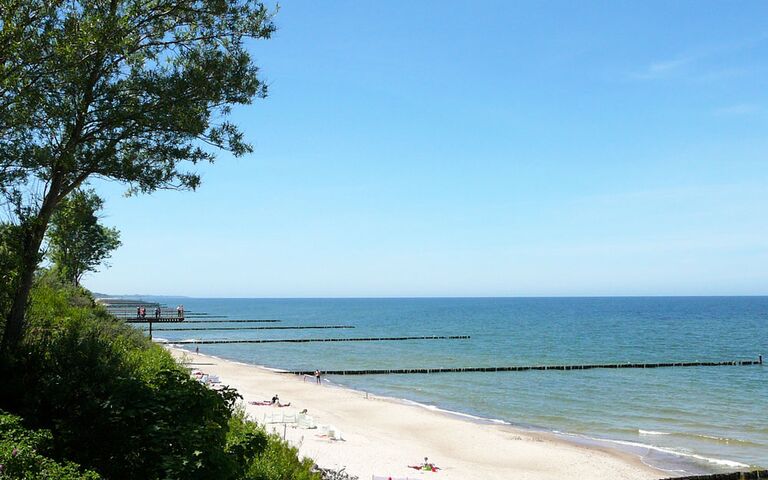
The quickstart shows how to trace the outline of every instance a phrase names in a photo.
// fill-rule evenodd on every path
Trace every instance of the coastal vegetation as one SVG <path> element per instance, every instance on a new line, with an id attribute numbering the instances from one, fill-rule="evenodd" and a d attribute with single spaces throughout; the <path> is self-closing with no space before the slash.
<path id="1" fill-rule="evenodd" d="M 12 274 L 3 274 L 9 292 L 4 294 L 2 353 L 9 355 L 21 339 L 25 328 L 27 304 L 50 221 L 68 196 L 93 178 L 125 183 L 129 193 L 146 193 L 161 189 L 196 189 L 201 177 L 189 166 L 214 161 L 219 150 L 240 156 L 252 151 L 238 127 L 226 119 L 233 106 L 251 103 L 252 99 L 266 96 L 267 91 L 245 45 L 245 39 L 268 39 L 275 29 L 270 9 L 256 0 L 86 0 L 76 1 L 38 0 L 1 0 L 0 5 L 0 147 L 0 189 L 5 216 L 3 251 L 10 256 Z"/>
<path id="2" fill-rule="evenodd" d="M 51 219 L 51 225 L 47 233 L 48 243 L 48 254 L 58 275 L 75 285 L 79 285 L 83 275 L 89 272 L 94 272 L 98 266 L 110 257 L 112 251 L 120 246 L 119 230 L 107 227 L 99 223 L 98 213 L 103 207 L 103 200 L 92 190 L 83 190 L 77 189 L 63 200 Z"/>
<path id="3" fill-rule="evenodd" d="M 214 392 L 197 381 L 163 349 L 95 304 L 89 292 L 63 280 L 51 270 L 38 271 L 32 291 L 26 332 L 11 363 L 6 362 L 1 372 L 4 386 L 0 394 L 0 478 L 104 479 L 227 479 L 258 480 L 319 479 L 311 460 L 299 460 L 296 449 L 249 420 L 235 404 L 239 396 L 232 388 Z"/>
<path id="4" fill-rule="evenodd" d="M 247 39 L 268 39 L 275 29 L 270 9 L 256 0 L 88 0 L 63 2 L 55 0 L 0 0 L 0 177 L 0 333 L 3 337 L 0 352 L 0 479 L 177 479 L 308 480 L 320 478 L 311 460 L 299 460 L 296 449 L 247 419 L 236 403 L 240 396 L 234 389 L 211 390 L 194 379 L 164 350 L 96 305 L 91 294 L 79 285 L 82 275 L 95 270 L 120 243 L 118 230 L 101 225 L 97 218 L 104 201 L 87 185 L 94 178 L 124 183 L 128 194 L 149 193 L 159 189 L 196 189 L 201 177 L 189 166 L 215 160 L 217 150 L 240 156 L 252 151 L 238 127 L 225 119 L 232 109 L 268 93 L 244 44 Z M 40 268 L 46 254 L 52 267 Z"/>

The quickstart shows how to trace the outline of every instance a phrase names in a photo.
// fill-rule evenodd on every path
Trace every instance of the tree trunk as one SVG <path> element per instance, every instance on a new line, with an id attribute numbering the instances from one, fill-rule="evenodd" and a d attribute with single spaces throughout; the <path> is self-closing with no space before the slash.
<path id="1" fill-rule="evenodd" d="M 0 351 L 2 353 L 10 353 L 18 344 L 22 337 L 25 325 L 25 316 L 29 297 L 34 279 L 34 275 L 40 260 L 39 253 L 50 219 L 56 206 L 59 202 L 62 189 L 63 177 L 54 173 L 50 188 L 45 197 L 37 216 L 25 219 L 26 224 L 22 242 L 22 259 L 20 269 L 19 282 L 14 293 L 13 303 L 7 318 Z"/>
<path id="2" fill-rule="evenodd" d="M 41 236 L 37 231 L 41 228 L 35 224 L 30 230 L 24 234 L 22 259 L 20 276 L 6 324 L 1 348 L 1 352 L 10 352 L 20 341 L 24 328 L 24 322 L 28 299 L 32 286 L 39 259 L 39 251 L 44 231 Z"/>

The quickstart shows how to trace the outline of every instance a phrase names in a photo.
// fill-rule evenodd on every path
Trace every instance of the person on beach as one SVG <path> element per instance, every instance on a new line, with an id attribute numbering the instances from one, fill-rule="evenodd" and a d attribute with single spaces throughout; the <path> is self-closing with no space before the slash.
<path id="1" fill-rule="evenodd" d="M 141 306 L 139 312 L 142 319 L 146 317 L 146 308 Z"/>
<path id="2" fill-rule="evenodd" d="M 279 405 L 279 398 L 277 394 L 276 394 L 272 397 L 271 402 L 274 405 Z"/>
<path id="3" fill-rule="evenodd" d="M 137 317 L 138 319 L 141 315 L 141 307 L 137 307 Z"/>
<path id="4" fill-rule="evenodd" d="M 314 375 L 316 379 L 316 383 L 319 384 L 321 384 L 321 374 L 319 370 L 315 370 Z"/>
<path id="5" fill-rule="evenodd" d="M 182 317 L 182 313 L 183 309 L 181 305 L 178 305 L 176 311 L 177 309 L 177 317 L 180 318 Z"/>
<path id="6" fill-rule="evenodd" d="M 160 318 L 161 314 L 161 310 L 159 306 L 158 305 L 155 309 L 155 318 L 158 319 Z"/>

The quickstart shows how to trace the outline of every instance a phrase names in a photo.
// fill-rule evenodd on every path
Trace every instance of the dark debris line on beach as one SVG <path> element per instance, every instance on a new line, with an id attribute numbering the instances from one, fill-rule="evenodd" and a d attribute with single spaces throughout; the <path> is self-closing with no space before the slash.
<path id="1" fill-rule="evenodd" d="M 298 343 L 321 342 L 361 342 L 384 341 L 428 340 L 440 340 L 469 339 L 471 336 L 414 336 L 410 337 L 391 337 L 343 338 L 326 338 L 282 339 L 264 339 L 242 340 L 189 340 L 177 341 L 171 340 L 161 343 L 174 344 L 228 344 L 251 343 Z"/>
<path id="2" fill-rule="evenodd" d="M 544 370 L 558 370 L 562 371 L 571 370 L 606 369 L 647 368 L 690 367 L 719 366 L 739 366 L 762 365 L 762 356 L 757 360 L 746 360 L 711 362 L 678 362 L 656 363 L 625 363 L 603 364 L 571 365 L 548 365 L 526 366 L 486 367 L 429 368 L 399 369 L 340 370 L 327 370 L 322 373 L 328 375 L 373 375 L 396 374 L 416 374 L 482 372 L 498 372 Z M 312 375 L 315 371 L 288 371 L 283 373 L 302 375 Z"/>

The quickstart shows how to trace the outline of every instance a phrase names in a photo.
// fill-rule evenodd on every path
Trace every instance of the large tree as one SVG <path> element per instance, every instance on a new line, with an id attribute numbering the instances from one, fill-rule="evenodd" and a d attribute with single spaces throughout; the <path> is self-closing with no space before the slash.
<path id="1" fill-rule="evenodd" d="M 120 246 L 119 233 L 117 229 L 104 226 L 99 221 L 98 213 L 103 207 L 103 200 L 92 190 L 77 189 L 62 201 L 52 216 L 48 236 L 48 256 L 54 264 L 54 269 L 59 277 L 78 286 L 84 273 L 96 271 L 98 266 L 111 256 L 111 252 Z"/>
<path id="2" fill-rule="evenodd" d="M 244 45 L 248 38 L 268 38 L 274 30 L 270 10 L 257 0 L 0 0 L 0 187 L 10 219 L 20 230 L 21 260 L 3 336 L 3 350 L 14 345 L 23 333 L 25 311 L 34 272 L 40 260 L 40 248 L 51 217 L 62 200 L 91 176 L 125 182 L 130 192 L 151 192 L 159 188 L 195 189 L 200 178 L 188 165 L 214 160 L 217 148 L 241 155 L 251 151 L 238 128 L 225 119 L 233 105 L 250 103 L 254 97 L 266 96 L 266 86 L 258 79 L 258 71 Z"/>

